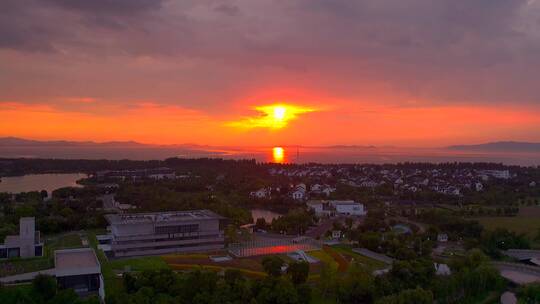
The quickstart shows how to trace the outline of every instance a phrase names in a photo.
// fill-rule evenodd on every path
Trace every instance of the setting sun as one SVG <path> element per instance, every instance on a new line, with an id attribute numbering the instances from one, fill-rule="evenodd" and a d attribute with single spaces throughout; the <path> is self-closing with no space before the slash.
<path id="1" fill-rule="evenodd" d="M 286 112 L 286 108 L 282 106 L 276 106 L 274 109 L 274 118 L 277 120 L 283 120 L 285 117 Z"/>
<path id="2" fill-rule="evenodd" d="M 227 123 L 227 125 L 246 129 L 259 128 L 280 129 L 286 127 L 290 121 L 297 119 L 300 114 L 301 114 L 317 111 L 314 109 L 309 107 L 286 104 L 270 104 L 272 105 L 256 106 L 254 109 L 261 114 L 255 117 L 248 117 Z"/>

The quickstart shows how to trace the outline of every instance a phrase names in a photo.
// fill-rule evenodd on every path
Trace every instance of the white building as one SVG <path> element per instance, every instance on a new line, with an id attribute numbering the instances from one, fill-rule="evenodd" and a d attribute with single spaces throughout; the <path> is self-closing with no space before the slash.
<path id="1" fill-rule="evenodd" d="M 250 194 L 251 197 L 259 198 L 261 199 L 266 198 L 270 198 L 271 190 L 270 188 L 262 188 L 256 191 L 252 191 Z"/>
<path id="2" fill-rule="evenodd" d="M 295 200 L 302 200 L 304 199 L 306 195 L 305 191 L 300 190 L 296 190 L 291 193 L 291 197 Z"/>
<path id="3" fill-rule="evenodd" d="M 9 235 L 5 237 L 5 243 L 0 245 L 0 259 L 13 258 L 28 258 L 40 256 L 43 256 L 43 243 L 40 239 L 40 232 L 35 229 L 35 217 L 21 217 L 19 224 L 19 235 Z"/>
<path id="4" fill-rule="evenodd" d="M 446 264 L 442 264 L 434 263 L 434 267 L 435 269 L 436 275 L 441 276 L 446 276 L 451 275 L 451 271 L 448 265 Z"/>
<path id="5" fill-rule="evenodd" d="M 296 200 L 304 200 L 306 197 L 307 188 L 305 184 L 301 183 L 297 185 L 296 185 L 294 189 L 290 194 L 293 199 Z"/>
<path id="6" fill-rule="evenodd" d="M 448 235 L 445 233 L 441 233 L 437 235 L 437 241 L 440 242 L 448 242 Z"/>
<path id="7" fill-rule="evenodd" d="M 326 216 L 347 215 L 360 216 L 368 214 L 363 204 L 355 202 L 351 200 L 315 200 L 307 203 L 309 208 L 314 210 L 317 216 Z"/>

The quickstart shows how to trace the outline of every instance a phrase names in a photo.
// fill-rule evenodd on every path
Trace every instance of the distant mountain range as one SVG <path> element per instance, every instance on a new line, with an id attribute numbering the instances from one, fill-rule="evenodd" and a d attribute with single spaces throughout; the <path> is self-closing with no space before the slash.
<path id="1" fill-rule="evenodd" d="M 76 158 L 85 159 L 132 159 L 136 160 L 163 159 L 170 157 L 190 157 L 194 156 L 203 157 L 219 156 L 220 152 L 209 151 L 208 147 L 193 145 L 163 145 L 145 144 L 132 141 L 118 141 L 104 142 L 82 141 L 47 141 L 31 140 L 11 137 L 0 138 L 0 157 L 9 158 L 63 158 L 72 159 Z"/>
<path id="2" fill-rule="evenodd" d="M 90 146 L 97 147 L 95 146 L 110 147 L 137 147 L 150 146 L 136 142 L 132 141 L 115 141 L 99 143 L 91 141 L 47 141 L 29 140 L 20 138 L 12 137 L 5 137 L 0 139 L 0 147 L 3 146 L 35 147 L 37 146 L 41 147 L 62 146 L 73 146 L 86 147 Z"/>
<path id="3" fill-rule="evenodd" d="M 447 147 L 447 149 L 459 151 L 471 151 L 494 152 L 540 152 L 540 143 L 521 142 L 509 141 L 502 141 L 498 142 L 493 142 L 481 144 L 471 145 L 455 145 Z"/>

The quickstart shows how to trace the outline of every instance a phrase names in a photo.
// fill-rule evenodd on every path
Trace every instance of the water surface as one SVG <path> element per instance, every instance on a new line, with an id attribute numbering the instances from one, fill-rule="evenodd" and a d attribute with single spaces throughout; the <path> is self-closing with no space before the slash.
<path id="1" fill-rule="evenodd" d="M 55 190 L 64 187 L 82 187 L 75 182 L 88 176 L 82 173 L 75 173 L 73 174 L 34 174 L 12 177 L 2 177 L 0 184 L 0 192 L 18 193 L 23 192 L 37 191 L 46 190 L 49 195 Z"/>

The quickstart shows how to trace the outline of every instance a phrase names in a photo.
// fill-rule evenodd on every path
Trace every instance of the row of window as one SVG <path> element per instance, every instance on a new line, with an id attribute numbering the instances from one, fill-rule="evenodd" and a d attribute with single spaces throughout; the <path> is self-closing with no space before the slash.
<path id="1" fill-rule="evenodd" d="M 0 248 L 0 259 L 15 258 L 20 257 L 20 248 Z M 43 254 L 43 249 L 41 245 L 34 247 L 35 253 L 34 251 L 34 256 L 42 256 Z"/>
<path id="2" fill-rule="evenodd" d="M 156 234 L 165 234 L 184 233 L 188 233 L 197 232 L 199 229 L 199 224 L 188 224 L 186 225 L 166 226 L 162 226 L 156 227 Z"/>
<path id="3" fill-rule="evenodd" d="M 159 246 L 154 246 L 141 248 L 127 249 L 119 250 L 115 250 L 115 253 L 122 254 L 127 254 L 131 252 L 140 251 L 154 250 L 169 249 L 177 249 L 193 247 L 194 248 L 203 246 L 214 245 L 224 245 L 224 241 L 214 241 L 210 242 L 205 242 L 194 244 L 169 245 Z"/>

